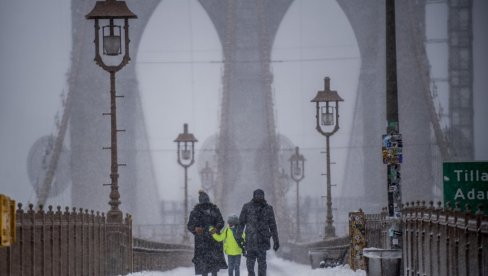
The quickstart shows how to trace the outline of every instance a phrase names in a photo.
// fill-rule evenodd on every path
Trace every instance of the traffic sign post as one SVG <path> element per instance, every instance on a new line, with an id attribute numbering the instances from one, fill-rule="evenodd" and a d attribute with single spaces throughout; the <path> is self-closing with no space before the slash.
<path id="1" fill-rule="evenodd" d="M 459 201 L 461 210 L 465 212 L 465 205 L 469 204 L 472 209 L 476 209 L 479 204 L 481 204 L 486 207 L 488 203 L 488 162 L 447 162 L 443 163 L 443 175 L 444 197 L 444 203 L 450 202 L 452 205 Z M 487 208 L 484 208 L 484 213 L 488 214 Z"/>

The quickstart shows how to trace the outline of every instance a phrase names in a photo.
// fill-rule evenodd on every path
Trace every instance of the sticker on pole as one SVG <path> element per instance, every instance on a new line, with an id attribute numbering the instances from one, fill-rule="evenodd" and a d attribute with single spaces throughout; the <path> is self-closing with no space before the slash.
<path id="1" fill-rule="evenodd" d="M 465 211 L 465 205 L 469 204 L 472 210 L 476 211 L 479 204 L 487 206 L 488 202 L 488 162 L 444 162 L 443 165 L 444 202 L 445 203 L 450 202 L 453 207 L 456 202 L 459 202 L 462 210 Z M 488 214 L 487 208 L 484 208 L 484 213 Z"/>
<path id="2" fill-rule="evenodd" d="M 382 138 L 383 143 L 382 148 L 383 164 L 398 164 L 402 163 L 403 156 L 402 151 L 403 145 L 402 138 L 402 134 L 383 134 Z"/>

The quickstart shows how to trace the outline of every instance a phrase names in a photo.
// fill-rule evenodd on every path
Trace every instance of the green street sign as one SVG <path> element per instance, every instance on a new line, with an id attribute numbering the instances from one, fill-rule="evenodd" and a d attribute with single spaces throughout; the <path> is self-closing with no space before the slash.
<path id="1" fill-rule="evenodd" d="M 488 162 L 445 162 L 443 165 L 444 200 L 445 203 L 450 202 L 453 207 L 456 202 L 461 202 L 461 208 L 464 212 L 465 204 L 469 204 L 473 210 L 477 209 L 478 204 L 482 204 L 484 208 L 484 213 L 488 215 Z"/>

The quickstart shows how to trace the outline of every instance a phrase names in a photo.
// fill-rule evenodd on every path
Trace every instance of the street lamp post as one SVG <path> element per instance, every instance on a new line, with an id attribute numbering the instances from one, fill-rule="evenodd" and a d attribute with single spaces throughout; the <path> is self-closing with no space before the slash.
<path id="1" fill-rule="evenodd" d="M 202 189 L 207 193 L 213 188 L 214 184 L 214 172 L 210 166 L 208 161 L 207 160 L 205 166 L 200 172 Z"/>
<path id="2" fill-rule="evenodd" d="M 86 19 L 93 19 L 95 30 L 95 56 L 94 61 L 104 70 L 110 73 L 110 112 L 103 114 L 111 117 L 111 146 L 109 147 L 111 151 L 111 174 L 110 172 L 111 183 L 109 184 L 111 188 L 109 205 L 112 207 L 107 213 L 107 222 L 112 223 L 118 223 L 122 222 L 123 216 L 119 206 L 121 202 L 118 184 L 118 167 L 123 164 L 118 164 L 117 155 L 117 132 L 122 131 L 117 129 L 116 112 L 116 98 L 121 97 L 116 95 L 115 84 L 115 74 L 125 66 L 130 61 L 129 50 L 129 27 L 128 20 L 138 18 L 134 13 L 130 11 L 124 1 L 108 0 L 104 1 L 97 1 L 95 6 L 91 12 L 86 15 Z M 124 31 L 122 32 L 121 27 L 122 23 Z M 100 22 L 103 26 L 100 29 Z M 118 57 L 122 55 L 121 59 Z"/>
<path id="3" fill-rule="evenodd" d="M 184 123 L 184 132 L 179 134 L 177 138 L 173 141 L 177 143 L 177 160 L 178 164 L 184 168 L 184 217 L 183 242 L 188 242 L 189 240 L 188 232 L 185 225 L 188 220 L 188 176 L 187 169 L 195 162 L 194 155 L 195 151 L 194 149 L 194 145 L 197 140 L 192 133 L 188 133 L 188 124 Z"/>
<path id="4" fill-rule="evenodd" d="M 295 147 L 295 153 L 289 158 L 290 164 L 290 175 L 292 179 L 296 182 L 296 224 L 297 222 L 296 231 L 296 240 L 297 242 L 301 239 L 300 234 L 300 224 L 299 201 L 299 183 L 304 177 L 304 165 L 305 159 L 303 155 L 299 153 L 299 147 Z"/>
<path id="5" fill-rule="evenodd" d="M 326 213 L 326 221 L 324 238 L 336 236 L 333 224 L 332 206 L 331 187 L 330 153 L 329 138 L 339 130 L 339 102 L 344 100 L 338 95 L 337 91 L 330 90 L 330 77 L 324 77 L 324 91 L 318 91 L 316 96 L 310 101 L 316 103 L 316 130 L 321 134 L 326 137 L 326 160 L 327 180 Z"/>

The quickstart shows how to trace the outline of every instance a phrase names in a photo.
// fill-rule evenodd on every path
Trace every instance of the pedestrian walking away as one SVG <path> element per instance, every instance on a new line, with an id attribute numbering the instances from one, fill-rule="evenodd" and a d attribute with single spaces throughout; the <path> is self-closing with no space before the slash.
<path id="1" fill-rule="evenodd" d="M 211 203 L 208 195 L 203 191 L 199 191 L 199 202 L 191 212 L 187 226 L 188 230 L 194 235 L 194 256 L 192 260 L 195 266 L 195 275 L 207 276 L 210 272 L 212 276 L 217 276 L 217 272 L 221 269 L 227 269 L 222 244 L 214 240 L 210 231 L 210 227 L 214 227 L 219 232 L 224 226 L 224 222 L 220 210 L 215 204 Z"/>
<path id="2" fill-rule="evenodd" d="M 278 232 L 273 207 L 266 202 L 264 190 L 258 189 L 253 192 L 253 197 L 251 201 L 243 205 L 239 218 L 239 225 L 236 238 L 238 239 L 238 244 L 244 248 L 247 257 L 246 264 L 249 276 L 255 276 L 254 267 L 257 259 L 258 267 L 258 276 L 266 276 L 267 265 L 266 260 L 266 251 L 271 248 L 271 244 L 270 239 L 273 238 L 273 248 L 276 252 L 279 248 L 279 243 Z M 245 240 L 241 238 L 243 231 L 245 234 Z"/>

